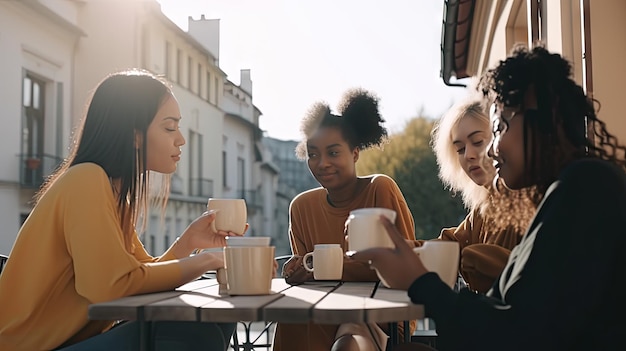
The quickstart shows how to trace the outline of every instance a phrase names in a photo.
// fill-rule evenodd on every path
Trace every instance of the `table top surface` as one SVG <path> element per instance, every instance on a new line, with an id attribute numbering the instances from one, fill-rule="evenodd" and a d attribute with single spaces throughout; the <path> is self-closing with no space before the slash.
<path id="1" fill-rule="evenodd" d="M 312 282 L 294 286 L 288 284 L 280 277 L 272 280 L 272 287 L 270 295 L 232 296 L 221 293 L 216 279 L 204 279 L 191 282 L 171 291 L 132 296 L 122 298 L 108 302 L 90 305 L 88 316 L 93 320 L 190 321 L 225 322 L 250 321 L 272 321 L 290 323 L 302 323 L 307 322 L 335 324 L 350 322 L 386 322 L 401 321 L 424 318 L 423 306 L 413 304 L 405 291 L 389 289 L 372 282 L 340 282 L 336 281 Z"/>

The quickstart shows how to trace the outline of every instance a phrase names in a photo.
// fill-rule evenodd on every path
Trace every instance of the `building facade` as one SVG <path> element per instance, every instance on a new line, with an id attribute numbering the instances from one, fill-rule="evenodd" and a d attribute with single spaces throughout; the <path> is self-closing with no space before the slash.
<path id="1" fill-rule="evenodd" d="M 0 238 L 0 253 L 9 253 L 21 224 L 32 208 L 31 199 L 42 182 L 68 154 L 72 130 L 85 112 L 86 103 L 97 84 L 109 73 L 130 68 L 141 68 L 166 77 L 172 84 L 181 109 L 182 118 L 180 127 L 186 141 L 177 171 L 171 176 L 172 184 L 169 204 L 164 216 L 154 212 L 147 220 L 148 227 L 142 239 L 149 252 L 158 255 L 166 249 L 193 219 L 206 210 L 206 203 L 209 197 L 245 197 L 249 204 L 250 233 L 270 235 L 275 232 L 273 221 L 262 213 L 272 211 L 278 170 L 264 160 L 259 126 L 260 110 L 252 104 L 252 85 L 249 71 L 242 71 L 240 86 L 231 82 L 219 66 L 219 20 L 189 19 L 189 32 L 183 31 L 164 15 L 156 1 L 135 0 L 117 1 L 33 0 L 33 1 L 0 1 L 0 102 L 4 108 L 1 116 L 7 135 L 0 139 L 0 160 L 5 166 L 0 169 L 0 223 L 4 226 Z"/>
<path id="2" fill-rule="evenodd" d="M 622 141 L 626 143 L 626 119 L 622 118 L 622 93 L 619 87 L 619 78 L 626 75 L 626 66 L 620 63 L 626 52 L 626 24 L 622 19 L 626 12 L 626 2 L 619 0 L 557 0 L 551 1 L 529 0 L 452 0 L 445 2 L 442 49 L 442 77 L 448 85 L 453 75 L 458 79 L 473 76 L 478 76 L 507 56 L 516 43 L 528 44 L 541 40 L 548 50 L 560 53 L 572 63 L 575 81 L 586 89 L 587 94 L 598 100 L 601 106 L 599 117 L 606 122 L 609 130 Z"/>
<path id="3" fill-rule="evenodd" d="M 4 126 L 4 135 L 0 140 L 0 163 L 4 164 L 0 169 L 0 220 L 3 229 L 0 235 L 0 252 L 9 253 L 19 228 L 31 210 L 31 201 L 44 176 L 53 170 L 67 153 L 71 128 L 73 122 L 71 110 L 73 99 L 72 93 L 75 74 L 73 67 L 77 45 L 85 36 L 84 30 L 80 27 L 79 12 L 71 1 L 57 1 L 53 9 L 38 1 L 29 2 L 1 1 L 0 8 L 0 104 L 3 108 L 0 118 Z"/>
<path id="4" fill-rule="evenodd" d="M 304 191 L 321 186 L 319 184 L 311 174 L 306 163 L 296 158 L 295 153 L 295 149 L 298 142 L 291 140 L 281 140 L 268 137 L 264 137 L 263 143 L 271 156 L 272 162 L 279 171 L 277 182 L 277 189 L 275 192 L 275 201 L 274 221 L 276 224 L 276 249 L 277 255 L 284 255 L 291 254 L 289 239 L 289 206 L 293 198 L 298 194 Z"/>

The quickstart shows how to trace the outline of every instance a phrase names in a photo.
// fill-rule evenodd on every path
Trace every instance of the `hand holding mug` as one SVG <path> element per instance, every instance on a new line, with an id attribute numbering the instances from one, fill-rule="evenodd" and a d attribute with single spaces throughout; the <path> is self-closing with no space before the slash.
<path id="1" fill-rule="evenodd" d="M 424 274 L 428 272 L 419 257 L 405 241 L 393 223 L 383 215 L 379 217 L 389 237 L 393 241 L 394 248 L 383 247 L 379 247 L 362 250 L 353 253 L 350 257 L 355 260 L 370 263 L 370 266 L 378 270 L 379 273 L 385 280 L 391 288 L 407 290 L 413 282 Z"/>
<path id="2" fill-rule="evenodd" d="M 376 247 L 393 247 L 393 243 L 386 234 L 383 226 L 379 219 L 381 215 L 387 217 L 391 222 L 395 222 L 396 214 L 394 210 L 386 208 L 362 208 L 360 209 L 352 210 L 346 222 L 348 241 L 348 251 L 356 251 Z"/>
<path id="3" fill-rule="evenodd" d="M 240 236 L 244 234 L 248 227 L 247 218 L 247 209 L 245 199 L 228 199 L 210 198 L 207 203 L 207 209 L 216 211 L 216 217 L 212 225 L 215 232 L 219 232 L 219 231 L 231 233 L 231 234 Z"/>
<path id="4" fill-rule="evenodd" d="M 215 219 L 215 214 L 212 210 L 204 213 L 193 221 L 183 232 L 179 240 L 181 244 L 184 244 L 190 253 L 193 249 L 203 249 L 215 247 L 222 247 L 226 245 L 225 237 L 229 234 L 225 232 L 215 232 L 212 228 L 212 223 Z"/>
<path id="5" fill-rule="evenodd" d="M 217 230 L 217 234 L 221 236 L 227 237 L 228 236 L 244 236 L 247 231 L 249 227 L 249 224 L 247 223 L 246 222 L 244 231 L 241 234 L 230 231 Z"/>
<path id="6" fill-rule="evenodd" d="M 292 285 L 314 280 L 313 277 L 313 273 L 306 270 L 303 265 L 303 256 L 294 255 L 288 260 L 284 263 L 283 268 L 283 276 L 288 284 Z"/>

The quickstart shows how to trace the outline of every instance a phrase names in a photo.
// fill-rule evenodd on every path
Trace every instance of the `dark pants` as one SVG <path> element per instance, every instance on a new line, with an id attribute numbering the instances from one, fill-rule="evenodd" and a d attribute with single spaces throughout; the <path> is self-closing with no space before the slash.
<path id="1" fill-rule="evenodd" d="M 160 351 L 178 350 L 183 351 L 192 350 L 215 351 L 225 351 L 229 344 L 230 339 L 236 328 L 236 323 L 175 322 L 167 322 L 154 322 L 150 324 L 151 332 L 151 350 Z M 122 351 L 126 350 L 131 351 L 139 350 L 140 335 L 138 322 L 126 322 L 106 332 L 60 350 L 58 351 L 84 351 L 88 350 L 99 351 L 117 350 Z"/>

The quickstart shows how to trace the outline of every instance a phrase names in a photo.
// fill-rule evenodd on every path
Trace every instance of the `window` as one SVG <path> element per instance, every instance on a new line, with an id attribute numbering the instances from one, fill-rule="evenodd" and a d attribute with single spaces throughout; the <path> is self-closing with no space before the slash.
<path id="1" fill-rule="evenodd" d="M 183 53 L 181 49 L 177 49 L 177 75 L 176 80 L 181 86 L 182 84 L 183 70 Z"/>
<path id="2" fill-rule="evenodd" d="M 172 220 L 170 217 L 166 217 L 165 220 L 164 227 L 165 231 L 164 236 L 164 247 L 162 251 L 164 253 L 169 248 L 170 244 L 170 238 L 171 232 Z"/>
<path id="3" fill-rule="evenodd" d="M 170 58 L 171 52 L 171 45 L 170 43 L 166 41 L 165 46 L 165 53 L 164 68 L 165 74 L 168 79 L 172 78 L 172 70 Z"/>
<path id="4" fill-rule="evenodd" d="M 189 171 L 192 178 L 202 178 L 202 135 L 194 131 L 189 131 L 189 148 L 190 158 Z"/>
<path id="5" fill-rule="evenodd" d="M 210 88 L 211 84 L 211 76 L 209 71 L 207 71 L 206 74 L 206 100 L 210 102 L 211 98 L 211 94 L 210 96 L 211 90 Z"/>
<path id="6" fill-rule="evenodd" d="M 22 184 L 37 187 L 43 182 L 43 171 L 44 165 L 42 165 L 44 154 L 45 108 L 44 110 L 45 94 L 45 82 L 28 73 L 27 73 L 23 80 L 23 108 L 24 114 L 22 122 L 21 150 L 23 163 Z"/>
<path id="7" fill-rule="evenodd" d="M 192 63 L 192 59 L 190 55 L 187 60 L 187 86 L 190 91 L 193 89 L 193 84 L 192 80 L 193 76 L 192 71 L 193 66 Z"/>
<path id="8" fill-rule="evenodd" d="M 218 98 L 219 98 L 218 94 L 219 82 L 217 77 L 215 77 L 214 82 L 215 80 L 214 91 L 214 103 L 216 106 L 220 104 L 219 103 Z"/>
<path id="9" fill-rule="evenodd" d="M 201 92 L 202 82 L 202 67 L 200 63 L 198 63 L 197 68 L 197 80 L 196 84 L 197 88 L 197 92 L 198 96 L 202 96 L 202 90 Z"/>
<path id="10" fill-rule="evenodd" d="M 149 242 L 147 243 L 149 246 L 148 252 L 153 256 L 157 255 L 156 241 L 156 237 L 159 231 L 160 219 L 158 216 L 153 214 L 149 216 L 148 228 L 147 228 L 150 234 L 149 237 Z"/>
<path id="11" fill-rule="evenodd" d="M 227 155 L 226 151 L 222 151 L 222 161 L 223 179 L 223 186 L 226 187 L 228 186 L 227 177 Z"/>
<path id="12" fill-rule="evenodd" d="M 190 196 L 208 197 L 212 196 L 213 190 L 213 185 L 212 180 L 206 179 L 203 178 L 203 135 L 194 131 L 190 131 L 188 140 L 190 156 L 189 172 Z"/>
<path id="13" fill-rule="evenodd" d="M 240 193 L 240 198 L 245 198 L 245 189 L 246 191 L 245 182 L 245 162 L 243 158 L 239 157 L 237 159 L 237 188 Z"/>
<path id="14" fill-rule="evenodd" d="M 154 256 L 156 256 L 156 236 L 154 235 L 150 235 L 150 251 L 149 253 Z"/>

